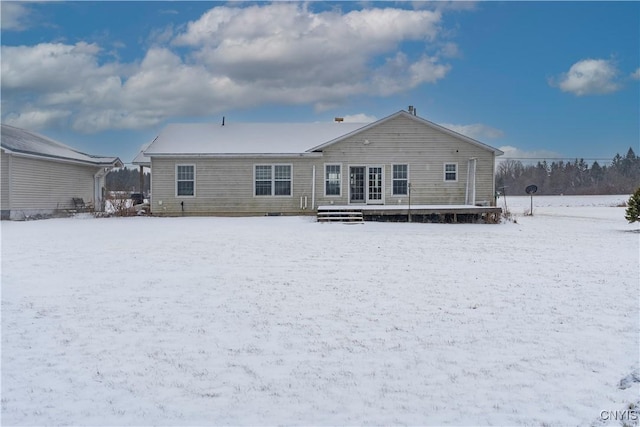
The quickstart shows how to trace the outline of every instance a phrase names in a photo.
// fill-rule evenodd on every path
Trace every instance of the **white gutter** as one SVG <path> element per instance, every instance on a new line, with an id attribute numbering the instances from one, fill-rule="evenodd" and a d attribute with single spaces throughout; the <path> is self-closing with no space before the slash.
<path id="1" fill-rule="evenodd" d="M 145 152 L 144 155 L 148 157 L 190 158 L 318 158 L 323 156 L 322 152 L 316 153 L 240 153 L 149 153 Z"/>
<path id="2" fill-rule="evenodd" d="M 315 208 L 315 191 L 316 173 L 316 169 L 315 165 L 313 165 L 312 170 L 312 204 L 311 209 L 314 210 Z"/>
<path id="3" fill-rule="evenodd" d="M 102 166 L 119 167 L 123 164 L 119 158 L 115 157 L 110 161 L 95 161 L 83 160 L 51 156 L 28 153 L 7 149 L 3 146 L 2 149 L 14 156 L 18 157 L 31 158 L 41 160 L 53 161 L 55 162 L 76 164 L 85 166 L 89 166 L 102 167 Z"/>
<path id="4" fill-rule="evenodd" d="M 111 167 L 101 167 L 94 175 L 94 210 L 101 212 L 103 209 L 103 199 L 102 190 L 106 174 L 110 171 Z"/>

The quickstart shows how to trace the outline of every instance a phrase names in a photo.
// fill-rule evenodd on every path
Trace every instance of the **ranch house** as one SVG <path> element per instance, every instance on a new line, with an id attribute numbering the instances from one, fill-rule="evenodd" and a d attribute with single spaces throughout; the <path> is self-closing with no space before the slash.
<path id="1" fill-rule="evenodd" d="M 417 216 L 496 213 L 495 202 L 494 173 L 496 156 L 503 154 L 500 150 L 421 118 L 410 108 L 371 123 L 346 123 L 338 121 L 330 123 L 225 123 L 168 124 L 151 143 L 146 144 L 133 163 L 151 168 L 151 213 L 159 215 L 291 215 L 316 214 L 327 217 L 343 217 L 339 212 L 361 212 L 365 217 L 376 218 L 411 214 Z"/>

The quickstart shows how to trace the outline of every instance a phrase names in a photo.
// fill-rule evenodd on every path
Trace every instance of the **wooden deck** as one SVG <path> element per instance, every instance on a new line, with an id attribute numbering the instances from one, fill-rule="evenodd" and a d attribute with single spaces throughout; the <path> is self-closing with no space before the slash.
<path id="1" fill-rule="evenodd" d="M 319 222 L 329 222 L 326 218 L 331 218 L 336 221 L 362 214 L 362 220 L 367 221 L 412 222 L 437 223 L 498 223 L 503 209 L 498 207 L 490 206 L 456 205 L 414 205 L 410 207 L 406 205 L 352 205 L 346 206 L 324 205 L 317 208 Z"/>

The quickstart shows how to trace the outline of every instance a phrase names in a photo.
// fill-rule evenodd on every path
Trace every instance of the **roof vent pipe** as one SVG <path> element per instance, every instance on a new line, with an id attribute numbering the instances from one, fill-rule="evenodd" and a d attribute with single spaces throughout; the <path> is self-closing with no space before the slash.
<path id="1" fill-rule="evenodd" d="M 226 125 L 225 124 L 225 116 L 223 116 L 222 121 L 222 126 Z"/>

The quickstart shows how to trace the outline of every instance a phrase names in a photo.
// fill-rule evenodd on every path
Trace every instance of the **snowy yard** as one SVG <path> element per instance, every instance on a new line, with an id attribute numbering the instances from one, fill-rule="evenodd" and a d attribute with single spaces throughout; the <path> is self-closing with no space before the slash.
<path id="1" fill-rule="evenodd" d="M 620 425 L 620 421 L 603 419 L 600 414 L 621 414 L 640 397 L 640 382 L 628 381 L 624 390 L 618 384 L 638 371 L 639 343 L 639 236 L 624 218 L 624 208 L 614 207 L 629 196 L 599 197 L 535 197 L 534 217 L 521 215 L 529 206 L 529 198 L 509 197 L 507 203 L 518 222 L 497 225 L 377 223 L 359 225 L 321 224 L 308 217 L 202 218 L 78 218 L 2 223 L 2 425 L 432 425 Z"/>

